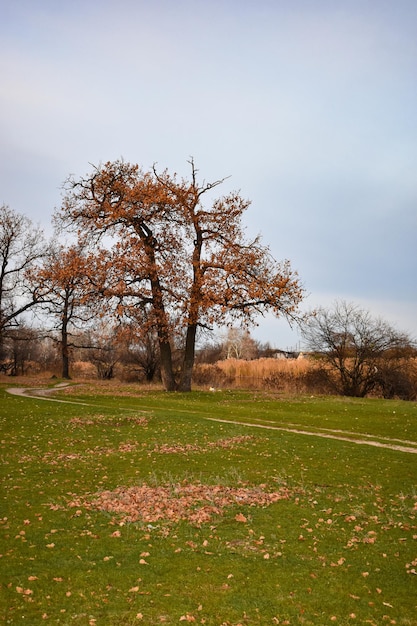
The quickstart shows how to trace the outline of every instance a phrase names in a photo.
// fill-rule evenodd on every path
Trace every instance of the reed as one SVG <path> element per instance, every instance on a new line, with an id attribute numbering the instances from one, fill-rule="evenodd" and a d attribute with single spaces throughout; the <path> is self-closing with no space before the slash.
<path id="1" fill-rule="evenodd" d="M 250 361 L 231 358 L 219 362 L 215 365 L 200 365 L 196 367 L 194 382 L 199 385 L 218 386 L 227 386 L 237 388 L 271 390 L 288 393 L 325 393 L 330 392 L 330 382 L 328 373 L 313 360 L 308 358 L 286 359 L 263 358 Z"/>

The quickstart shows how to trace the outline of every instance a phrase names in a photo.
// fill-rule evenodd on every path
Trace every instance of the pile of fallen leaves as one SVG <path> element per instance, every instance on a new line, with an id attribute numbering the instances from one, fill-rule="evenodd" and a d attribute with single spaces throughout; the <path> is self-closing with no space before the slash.
<path id="1" fill-rule="evenodd" d="M 289 490 L 283 487 L 278 491 L 266 492 L 263 485 L 255 488 L 243 487 L 230 487 L 219 485 L 190 484 L 186 482 L 180 484 L 152 487 L 145 484 L 128 488 L 120 487 L 112 491 L 105 491 L 90 499 L 77 499 L 70 503 L 70 507 L 80 507 L 104 511 L 117 515 L 120 522 L 132 522 L 141 521 L 151 523 L 159 521 L 166 521 L 177 522 L 183 519 L 194 524 L 208 523 L 214 516 L 222 515 L 225 508 L 238 505 L 243 506 L 256 506 L 265 507 L 280 500 L 289 498 Z M 241 513 L 237 513 L 235 520 L 240 521 L 246 521 L 246 517 Z"/>

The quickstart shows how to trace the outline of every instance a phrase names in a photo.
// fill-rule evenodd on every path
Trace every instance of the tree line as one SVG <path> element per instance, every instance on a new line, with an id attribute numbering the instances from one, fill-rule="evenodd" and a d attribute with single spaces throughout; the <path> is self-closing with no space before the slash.
<path id="1" fill-rule="evenodd" d="M 47 318 L 59 336 L 63 378 L 69 377 L 71 340 L 74 330 L 103 323 L 112 324 L 119 334 L 129 334 L 133 344 L 142 345 L 150 342 L 157 345 L 162 382 L 166 390 L 190 391 L 198 333 L 237 322 L 249 326 L 261 312 L 270 311 L 280 317 L 295 318 L 304 292 L 297 275 L 288 261 L 277 262 L 259 237 L 247 239 L 242 219 L 250 203 L 235 192 L 210 200 L 213 190 L 223 183 L 224 179 L 200 183 L 194 161 L 190 160 L 190 179 L 180 179 L 166 171 L 158 172 L 155 166 L 149 172 L 120 160 L 95 167 L 81 179 L 67 178 L 62 206 L 54 215 L 55 232 L 72 237 L 72 243 L 62 243 L 57 237 L 47 244 L 41 231 L 33 226 L 30 220 L 5 206 L 1 207 L 0 348 L 4 352 L 6 339 L 19 324 L 22 315 L 30 310 Z"/>
<path id="2" fill-rule="evenodd" d="M 268 346 L 256 346 L 247 330 L 262 313 L 269 312 L 298 324 L 304 338 L 306 349 L 336 375 L 337 391 L 349 396 L 365 396 L 378 386 L 395 387 L 406 364 L 415 363 L 415 343 L 407 333 L 401 332 L 353 304 L 337 301 L 331 310 L 322 308 L 301 317 L 299 309 L 305 290 L 288 260 L 277 262 L 259 236 L 250 239 L 246 236 L 243 218 L 251 203 L 234 192 L 216 198 L 214 192 L 224 181 L 200 182 L 195 164 L 191 158 L 189 179 L 181 179 L 167 171 L 158 172 L 155 166 L 148 171 L 122 160 L 94 166 L 88 174 L 80 178 L 69 177 L 65 183 L 62 206 L 53 215 L 55 233 L 51 240 L 26 217 L 5 206 L 0 207 L 0 367 L 12 373 L 21 368 L 29 345 L 39 360 L 59 351 L 62 378 L 70 378 L 71 353 L 82 350 L 95 365 L 100 378 L 112 377 L 116 362 L 138 368 L 149 381 L 158 373 L 166 391 L 190 391 L 195 359 L 212 359 L 214 355 L 251 358 L 272 354 Z M 216 327 L 229 328 L 224 345 L 208 345 L 197 354 L 197 342 Z M 38 320 L 38 329 L 29 328 L 25 322 L 30 311 Z"/>

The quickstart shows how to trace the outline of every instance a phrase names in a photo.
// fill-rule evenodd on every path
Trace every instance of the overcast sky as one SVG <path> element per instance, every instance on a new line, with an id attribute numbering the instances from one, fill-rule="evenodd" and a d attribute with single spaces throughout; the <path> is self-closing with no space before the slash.
<path id="1" fill-rule="evenodd" d="M 69 174 L 84 175 L 96 164 L 122 157 L 147 169 L 155 162 L 186 177 L 189 157 L 193 156 L 202 178 L 208 181 L 230 176 L 218 193 L 237 190 L 253 202 L 245 217 L 249 235 L 260 232 L 277 260 L 290 259 L 308 293 L 303 309 L 330 305 L 336 298 L 355 302 L 417 338 L 417 0 L 0 0 L 0 201 L 49 229 L 52 212 L 60 205 L 62 184 Z M 299 341 L 297 333 L 289 331 L 287 324 L 268 317 L 252 335 L 279 348 L 291 347 Z"/>

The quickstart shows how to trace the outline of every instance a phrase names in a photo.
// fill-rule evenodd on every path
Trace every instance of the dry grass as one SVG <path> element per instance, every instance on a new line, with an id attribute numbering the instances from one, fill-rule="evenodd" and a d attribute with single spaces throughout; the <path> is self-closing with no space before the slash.
<path id="1" fill-rule="evenodd" d="M 296 378 L 303 374 L 311 368 L 311 361 L 305 358 L 289 359 L 262 358 L 250 361 L 234 359 L 228 359 L 217 363 L 218 367 L 231 378 L 238 379 L 251 379 L 259 381 L 264 380 L 272 376 L 285 374 Z"/>
<path id="2" fill-rule="evenodd" d="M 286 393 L 329 393 L 331 385 L 327 373 L 312 360 L 307 358 L 285 359 L 262 358 L 250 361 L 234 359 L 221 360 L 215 365 L 200 365 L 195 367 L 195 384 L 219 387 L 228 387 L 270 390 Z"/>
<path id="3" fill-rule="evenodd" d="M 331 395 L 340 393 L 340 381 L 336 371 L 324 363 L 313 358 L 305 356 L 297 359 L 283 359 L 263 358 L 251 361 L 234 359 L 229 359 L 218 362 L 214 365 L 197 365 L 195 369 L 194 384 L 205 387 L 253 389 L 266 390 L 286 394 L 304 394 Z M 417 359 L 411 359 L 403 363 L 401 367 L 393 367 L 385 373 L 386 385 L 382 383 L 376 386 L 371 395 L 375 397 L 398 398 L 410 400 L 415 400 L 417 385 Z"/>

